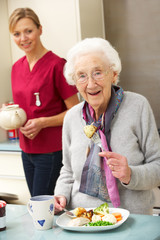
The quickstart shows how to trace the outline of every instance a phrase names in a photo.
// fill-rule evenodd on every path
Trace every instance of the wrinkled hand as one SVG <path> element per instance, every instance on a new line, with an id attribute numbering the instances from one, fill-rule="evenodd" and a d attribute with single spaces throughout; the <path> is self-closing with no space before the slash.
<path id="1" fill-rule="evenodd" d="M 119 154 L 112 152 L 102 152 L 98 154 L 100 155 L 98 156 L 105 157 L 106 157 L 107 160 L 106 161 L 107 164 L 111 170 L 114 177 L 119 179 L 119 180 L 125 184 L 129 184 L 131 177 L 131 170 L 128 164 L 127 158 Z"/>
<path id="2" fill-rule="evenodd" d="M 41 118 L 34 118 L 36 119 L 31 119 L 27 121 L 27 122 L 24 126 L 20 128 L 20 130 L 26 137 L 30 139 L 34 139 L 41 130 L 43 127 L 42 128 L 42 123 Z"/>
<path id="3" fill-rule="evenodd" d="M 55 201 L 54 205 L 55 203 L 55 214 L 56 214 L 61 211 L 65 208 L 67 202 L 65 197 L 61 195 L 56 195 L 58 196 L 54 196 Z"/>

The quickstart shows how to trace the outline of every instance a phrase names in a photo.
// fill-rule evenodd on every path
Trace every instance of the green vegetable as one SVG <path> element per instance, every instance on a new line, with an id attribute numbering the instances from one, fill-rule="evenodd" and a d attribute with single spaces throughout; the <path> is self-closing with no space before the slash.
<path id="1" fill-rule="evenodd" d="M 85 225 L 88 226 L 105 226 L 112 225 L 114 224 L 106 221 L 98 221 L 96 222 L 90 222 L 87 224 Z"/>
<path id="2" fill-rule="evenodd" d="M 107 203 L 104 203 L 102 204 L 98 207 L 94 209 L 94 213 L 97 214 L 103 214 L 104 215 L 109 213 L 109 208 Z"/>

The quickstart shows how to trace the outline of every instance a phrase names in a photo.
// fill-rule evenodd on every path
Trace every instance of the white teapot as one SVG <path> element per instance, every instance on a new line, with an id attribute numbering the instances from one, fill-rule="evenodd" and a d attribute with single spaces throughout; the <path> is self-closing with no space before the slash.
<path id="1" fill-rule="evenodd" d="M 25 124 L 27 117 L 25 111 L 21 108 L 20 108 L 18 104 L 14 104 L 12 105 L 5 106 L 0 109 L 0 127 L 6 130 L 18 129 L 19 128 Z"/>

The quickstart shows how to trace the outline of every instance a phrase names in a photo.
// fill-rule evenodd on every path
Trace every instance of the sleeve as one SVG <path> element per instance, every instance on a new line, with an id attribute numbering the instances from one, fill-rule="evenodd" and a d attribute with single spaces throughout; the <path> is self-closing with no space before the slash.
<path id="1" fill-rule="evenodd" d="M 72 124 L 69 124 L 68 125 L 70 116 L 68 111 L 66 115 L 65 115 L 62 132 L 63 151 L 63 166 L 61 170 L 60 175 L 57 181 L 55 189 L 55 195 L 62 195 L 66 197 L 67 201 L 69 204 L 71 192 L 72 190 L 72 186 L 74 181 L 72 168 L 71 163 L 71 152 L 70 148 L 71 144 L 71 139 L 70 132 L 71 134 L 70 125 Z"/>
<path id="2" fill-rule="evenodd" d="M 78 92 L 77 88 L 74 86 L 69 85 L 66 80 L 63 74 L 63 70 L 65 62 L 66 62 L 64 58 L 63 60 L 62 57 L 58 62 L 55 67 L 55 71 L 54 75 L 55 79 L 56 87 L 58 90 L 59 94 L 63 100 L 64 100 L 70 97 Z"/>
<path id="3" fill-rule="evenodd" d="M 139 121 L 139 123 L 137 123 L 137 128 L 140 128 L 139 135 L 138 137 L 140 146 L 144 156 L 144 163 L 143 165 L 135 166 L 131 166 L 131 180 L 129 184 L 124 186 L 129 189 L 134 190 L 148 190 L 160 186 L 160 140 L 156 124 L 152 110 L 146 98 L 145 100 L 145 97 L 142 106 Z"/>

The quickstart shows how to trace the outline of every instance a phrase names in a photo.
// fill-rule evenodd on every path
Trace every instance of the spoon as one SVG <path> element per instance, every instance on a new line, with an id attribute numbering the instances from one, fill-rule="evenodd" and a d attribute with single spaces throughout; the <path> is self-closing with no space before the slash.
<path id="1" fill-rule="evenodd" d="M 65 211 L 66 215 L 70 217 L 71 218 L 76 218 L 76 215 L 75 215 L 71 212 L 64 208 L 63 210 Z"/>

